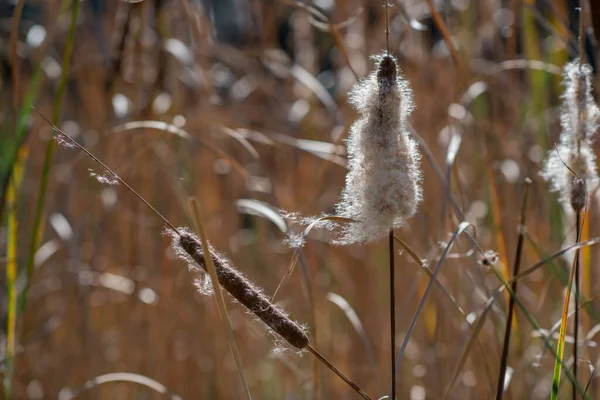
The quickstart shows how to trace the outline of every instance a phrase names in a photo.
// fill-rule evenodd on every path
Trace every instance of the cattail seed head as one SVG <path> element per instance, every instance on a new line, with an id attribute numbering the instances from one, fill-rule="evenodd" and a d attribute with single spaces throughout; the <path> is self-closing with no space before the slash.
<path id="1" fill-rule="evenodd" d="M 592 68 L 587 64 L 583 64 L 577 59 L 564 66 L 563 81 L 565 89 L 561 97 L 561 131 L 559 144 L 548 155 L 541 175 L 549 182 L 551 191 L 558 192 L 564 208 L 570 207 L 574 212 L 580 212 L 585 205 L 588 192 L 594 190 L 599 182 L 596 163 L 596 158 L 591 145 L 600 120 L 600 112 L 592 96 Z"/>
<path id="2" fill-rule="evenodd" d="M 260 289 L 232 266 L 228 259 L 211 248 L 210 252 L 220 285 L 231 295 L 275 332 L 293 346 L 299 349 L 305 348 L 308 344 L 309 340 L 303 328 L 297 323 L 292 320 L 280 309 L 270 302 Z M 192 270 L 197 271 L 199 266 L 206 272 L 205 256 L 201 243 L 191 232 L 181 229 L 181 236 L 173 233 L 173 246 L 177 254 L 191 265 Z"/>
<path id="3" fill-rule="evenodd" d="M 579 178 L 580 177 L 573 176 L 571 180 L 571 193 L 570 200 L 572 209 L 577 213 L 581 212 L 584 208 L 586 203 L 587 195 L 586 184 L 584 180 Z"/>
<path id="4" fill-rule="evenodd" d="M 377 72 L 377 80 L 380 88 L 385 89 L 391 89 L 395 85 L 397 78 L 397 68 L 395 60 L 391 56 L 387 55 L 381 59 Z"/>
<path id="5" fill-rule="evenodd" d="M 392 229 L 400 226 L 409 218 L 415 214 L 422 197 L 421 185 L 420 158 L 416 143 L 410 136 L 406 128 L 407 117 L 413 111 L 412 94 L 407 83 L 398 72 L 396 60 L 388 55 L 379 58 L 376 70 L 366 78 L 356 84 L 350 94 L 350 101 L 359 113 L 359 119 L 352 125 L 347 143 L 349 164 L 349 171 L 340 201 L 336 206 L 337 215 L 353 219 L 357 222 L 347 225 L 339 244 L 363 243 L 378 240 Z"/>

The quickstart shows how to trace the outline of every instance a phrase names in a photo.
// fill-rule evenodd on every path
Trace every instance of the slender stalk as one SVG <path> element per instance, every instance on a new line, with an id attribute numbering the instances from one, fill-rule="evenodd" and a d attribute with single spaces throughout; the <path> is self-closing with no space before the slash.
<path id="1" fill-rule="evenodd" d="M 515 300 L 512 296 L 509 299 L 508 311 L 505 330 L 503 347 L 499 373 L 496 397 L 497 400 L 501 400 L 503 397 L 508 355 L 510 344 L 510 337 L 512 328 Z M 518 235 L 516 252 L 513 270 L 513 277 L 519 274 L 523 246 L 524 242 L 526 225 L 526 207 L 531 181 L 528 177 L 525 182 L 524 195 L 522 204 Z M 514 280 L 512 283 L 512 290 L 516 295 L 518 281 Z"/>
<path id="2" fill-rule="evenodd" d="M 199 235 L 206 257 L 204 257 L 207 271 L 209 274 L 213 286 L 214 296 L 220 318 L 224 324 L 230 349 L 234 358 L 239 376 L 247 399 L 252 400 L 250 390 L 243 369 L 241 358 L 235 340 L 224 299 L 221 286 L 214 263 L 212 258 L 207 236 L 205 232 L 199 204 L 196 198 L 192 197 L 188 199 L 189 201 L 190 210 L 192 213 L 195 227 Z"/>
<path id="3" fill-rule="evenodd" d="M 25 287 L 22 293 L 20 304 L 20 309 L 24 310 L 26 306 L 27 296 L 30 282 L 33 271 L 34 256 L 39 246 L 42 234 L 42 223 L 47 189 L 49 181 L 55 144 L 55 140 L 49 140 L 47 145 L 40 184 L 38 199 L 36 205 L 33 227 L 26 269 L 26 280 Z M 59 84 L 54 103 L 52 118 L 52 124 L 57 126 L 60 115 L 63 96 L 67 85 L 67 81 L 69 74 L 69 69 L 73 47 L 79 9 L 81 1 L 74 0 L 71 16 L 71 22 L 65 49 L 62 65 L 62 71 Z"/>
<path id="4" fill-rule="evenodd" d="M 393 230 L 390 230 L 389 235 L 389 269 L 390 291 L 390 333 L 391 347 L 390 351 L 391 355 L 391 380 L 392 384 L 391 389 L 391 399 L 396 400 L 396 390 L 395 367 L 395 352 L 396 348 L 395 337 L 395 284 L 394 261 L 394 237 Z"/>
<path id="5" fill-rule="evenodd" d="M 320 360 L 320 361 L 336 374 L 353 389 L 366 400 L 374 400 L 361 389 L 352 381 L 347 377 L 321 354 L 309 344 L 305 348 Z"/>
<path id="6" fill-rule="evenodd" d="M 574 266 L 575 270 L 575 286 L 574 290 L 575 294 L 574 299 L 575 304 L 574 325 L 574 334 L 573 355 L 574 359 L 573 364 L 573 373 L 575 380 L 577 380 L 578 370 L 578 342 L 580 318 L 579 314 L 580 278 L 580 251 L 578 250 L 575 254 Z M 576 212 L 576 233 L 577 243 L 579 243 L 581 235 L 581 212 Z M 577 400 L 577 389 L 575 385 L 572 386 L 572 399 Z"/>
<path id="7" fill-rule="evenodd" d="M 19 96 L 20 73 L 19 58 L 17 50 L 17 46 L 19 29 L 19 25 L 25 1 L 26 0 L 19 0 L 16 5 L 12 19 L 10 38 L 11 56 L 11 68 L 13 88 L 12 86 L 13 93 L 14 123 L 15 140 L 18 144 L 19 139 L 18 135 L 19 129 L 19 123 L 18 125 L 20 107 Z"/>

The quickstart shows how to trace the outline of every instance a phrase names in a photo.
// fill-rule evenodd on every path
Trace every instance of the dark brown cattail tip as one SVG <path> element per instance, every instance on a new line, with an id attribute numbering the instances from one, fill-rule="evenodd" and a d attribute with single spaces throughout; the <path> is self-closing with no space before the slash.
<path id="1" fill-rule="evenodd" d="M 377 73 L 377 78 L 379 85 L 388 88 L 392 87 L 396 83 L 397 75 L 397 67 L 396 62 L 394 58 L 386 54 L 381 60 Z"/>
<path id="2" fill-rule="evenodd" d="M 232 266 L 228 260 L 211 249 L 211 255 L 220 285 L 232 296 L 266 324 L 269 328 L 280 336 L 293 346 L 299 349 L 303 349 L 309 344 L 309 339 L 303 328 L 297 323 L 289 318 L 282 310 L 277 307 L 264 295 L 262 291 Z M 175 243 L 186 253 L 185 258 L 190 258 L 205 271 L 207 270 L 204 253 L 201 243 L 191 234 L 181 230 L 181 234 Z"/>
<path id="3" fill-rule="evenodd" d="M 577 177 L 573 176 L 571 180 L 571 195 L 570 199 L 573 210 L 577 213 L 581 212 L 585 206 L 586 202 L 587 195 L 586 184 L 584 180 Z"/>

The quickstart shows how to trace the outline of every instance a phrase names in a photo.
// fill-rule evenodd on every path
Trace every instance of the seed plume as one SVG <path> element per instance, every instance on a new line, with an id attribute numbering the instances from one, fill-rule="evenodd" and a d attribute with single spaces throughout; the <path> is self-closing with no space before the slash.
<path id="1" fill-rule="evenodd" d="M 563 75 L 563 84 L 565 89 L 561 97 L 561 132 L 559 142 L 555 150 L 550 151 L 541 176 L 550 183 L 550 189 L 559 193 L 560 200 L 565 210 L 578 212 L 582 210 L 585 204 L 588 193 L 595 189 L 599 182 L 595 157 L 592 147 L 595 132 L 598 128 L 600 112 L 592 96 L 592 68 L 587 64 L 583 64 L 577 59 L 565 65 Z"/>
<path id="2" fill-rule="evenodd" d="M 415 214 L 422 197 L 421 183 L 420 160 L 416 142 L 411 138 L 406 128 L 406 119 L 413 109 L 412 94 L 408 84 L 399 73 L 396 60 L 388 55 L 378 57 L 376 70 L 363 80 L 357 83 L 350 93 L 350 101 L 359 113 L 359 119 L 352 125 L 347 143 L 350 170 L 339 202 L 336 207 L 337 214 L 358 221 L 347 225 L 339 244 L 362 243 L 370 242 L 380 239 L 392 229 L 398 227 Z"/>
<path id="3" fill-rule="evenodd" d="M 303 328 L 297 323 L 292 320 L 280 309 L 270 302 L 260 289 L 233 267 L 228 259 L 211 248 L 210 253 L 216 269 L 217 276 L 222 287 L 249 310 L 264 322 L 270 328 L 294 347 L 302 349 L 308 345 L 309 340 Z M 206 273 L 205 253 L 199 240 L 191 233 L 184 229 L 179 229 L 180 235 L 173 233 L 173 246 L 178 256 L 188 262 L 192 271 L 199 271 L 198 266 Z"/>

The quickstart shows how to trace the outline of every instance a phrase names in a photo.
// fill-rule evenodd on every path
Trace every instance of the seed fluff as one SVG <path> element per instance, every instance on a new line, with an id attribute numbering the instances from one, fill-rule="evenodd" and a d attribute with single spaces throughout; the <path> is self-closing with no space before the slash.
<path id="1" fill-rule="evenodd" d="M 591 193 L 597 186 L 599 181 L 597 172 L 596 159 L 592 146 L 594 135 L 598 127 L 600 112 L 592 96 L 592 68 L 587 64 L 581 64 L 578 58 L 564 66 L 563 79 L 564 91 L 561 97 L 561 132 L 559 142 L 556 147 L 549 152 L 544 168 L 541 174 L 544 179 L 549 182 L 551 191 L 558 192 L 560 201 L 567 213 L 573 211 L 578 212 L 582 210 L 587 199 L 587 193 Z"/>
<path id="2" fill-rule="evenodd" d="M 400 227 L 406 220 L 414 215 L 422 198 L 420 160 L 416 142 L 410 136 L 406 128 L 406 121 L 413 108 L 412 93 L 406 80 L 399 74 L 396 60 L 388 55 L 376 57 L 377 69 L 367 77 L 356 84 L 350 94 L 350 102 L 359 113 L 359 119 L 352 125 L 347 143 L 349 169 L 340 201 L 336 206 L 336 213 L 343 217 L 351 218 L 356 221 L 345 226 L 338 244 L 366 243 L 378 240 L 394 228 Z"/>

